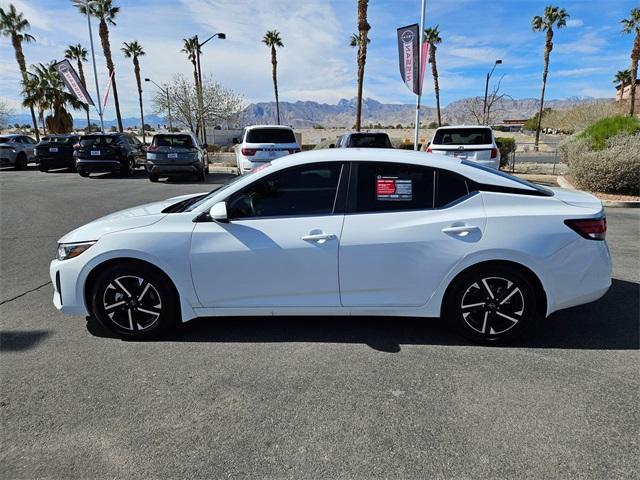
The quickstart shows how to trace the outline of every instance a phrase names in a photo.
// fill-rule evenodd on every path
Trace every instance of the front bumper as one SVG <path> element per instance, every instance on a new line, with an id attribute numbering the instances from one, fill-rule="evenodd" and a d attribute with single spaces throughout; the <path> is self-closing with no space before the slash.
<path id="1" fill-rule="evenodd" d="M 118 171 L 122 169 L 122 165 L 120 161 L 116 159 L 104 159 L 96 160 L 80 159 L 76 159 L 76 169 L 81 170 L 92 172 L 103 172 Z"/>
<path id="2" fill-rule="evenodd" d="M 17 152 L 12 152 L 8 150 L 3 149 L 0 153 L 0 164 L 6 165 L 7 164 L 11 164 L 11 165 L 15 164 L 15 163 L 17 156 Z"/>
<path id="3" fill-rule="evenodd" d="M 88 316 L 88 310 L 86 306 L 83 292 L 78 292 L 77 280 L 78 280 L 83 263 L 74 261 L 75 259 L 61 261 L 54 259 L 50 264 L 49 272 L 52 284 L 54 288 L 53 299 L 54 306 L 64 314 Z"/>

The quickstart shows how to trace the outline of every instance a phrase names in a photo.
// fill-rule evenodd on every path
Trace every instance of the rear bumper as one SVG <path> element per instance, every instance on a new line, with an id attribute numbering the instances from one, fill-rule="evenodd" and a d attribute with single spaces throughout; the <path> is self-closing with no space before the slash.
<path id="1" fill-rule="evenodd" d="M 37 156 L 35 162 L 43 166 L 58 167 L 58 166 L 63 167 L 74 167 L 76 163 L 74 157 L 57 157 Z"/>
<path id="2" fill-rule="evenodd" d="M 188 164 L 160 164 L 147 161 L 146 166 L 148 172 L 159 175 L 165 175 L 196 174 L 200 173 L 205 169 L 201 162 L 195 162 Z"/>
<path id="3" fill-rule="evenodd" d="M 76 159 L 76 168 L 79 170 L 83 170 L 93 172 L 100 172 L 120 170 L 122 168 L 122 164 L 119 160 L 115 159 L 102 159 L 98 160 L 80 159 Z"/>

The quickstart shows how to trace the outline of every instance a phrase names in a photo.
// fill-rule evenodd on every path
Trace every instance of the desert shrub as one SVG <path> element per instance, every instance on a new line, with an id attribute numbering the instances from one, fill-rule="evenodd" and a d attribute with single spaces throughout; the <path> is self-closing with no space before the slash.
<path id="1" fill-rule="evenodd" d="M 604 149 L 596 150 L 593 147 L 592 139 L 581 134 L 575 135 L 560 145 L 559 150 L 562 159 L 568 164 L 571 177 L 577 187 L 582 189 L 601 192 L 634 195 L 640 195 L 640 132 L 631 135 L 623 133 L 607 138 Z"/>
<path id="2" fill-rule="evenodd" d="M 516 149 L 516 143 L 514 138 L 510 137 L 496 137 L 496 142 L 501 144 L 499 148 L 501 156 L 500 167 L 505 167 L 509 164 L 509 160 L 510 156 Z"/>
<path id="3" fill-rule="evenodd" d="M 553 110 L 544 113 L 541 127 L 555 129 L 563 132 L 574 133 L 584 129 L 598 121 L 604 118 L 619 115 L 624 113 L 623 103 L 619 102 L 596 101 L 596 102 L 580 105 L 570 109 L 564 110 Z"/>
<path id="4" fill-rule="evenodd" d="M 604 118 L 587 127 L 584 131 L 580 133 L 580 137 L 587 138 L 591 143 L 591 148 L 595 150 L 601 150 L 605 148 L 609 139 L 620 134 L 627 134 L 632 135 L 640 130 L 640 122 L 637 118 L 618 115 L 616 116 Z"/>

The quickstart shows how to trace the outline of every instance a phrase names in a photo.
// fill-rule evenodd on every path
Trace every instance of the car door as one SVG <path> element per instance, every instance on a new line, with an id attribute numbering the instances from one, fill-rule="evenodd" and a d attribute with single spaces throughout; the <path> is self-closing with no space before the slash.
<path id="1" fill-rule="evenodd" d="M 27 155 L 28 161 L 33 161 L 35 158 L 35 146 L 36 142 L 29 137 L 25 136 L 22 136 L 17 139 L 19 143 L 20 143 L 25 154 Z"/>
<path id="2" fill-rule="evenodd" d="M 469 192 L 464 178 L 450 172 L 417 165 L 375 162 L 367 163 L 354 163 L 349 188 L 349 196 L 339 252 L 341 304 L 348 307 L 369 306 L 419 306 L 424 305 L 449 271 L 481 240 L 486 220 L 480 196 Z"/>
<path id="3" fill-rule="evenodd" d="M 230 196 L 226 201 L 229 223 L 198 222 L 193 232 L 190 258 L 193 282 L 200 302 L 204 307 L 277 307 L 298 306 L 335 307 L 340 305 L 338 279 L 338 247 L 344 214 L 336 199 L 346 186 L 346 177 L 342 176 L 343 164 L 339 162 L 323 162 L 284 169 L 262 178 Z"/>
<path id="4" fill-rule="evenodd" d="M 133 153 L 137 165 L 144 165 L 146 162 L 146 150 L 144 146 L 140 140 L 136 136 L 131 135 L 126 137 L 129 142 L 133 151 Z"/>

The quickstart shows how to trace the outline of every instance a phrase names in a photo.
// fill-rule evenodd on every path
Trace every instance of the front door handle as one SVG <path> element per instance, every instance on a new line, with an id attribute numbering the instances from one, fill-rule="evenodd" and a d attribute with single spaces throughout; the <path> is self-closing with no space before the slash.
<path id="1" fill-rule="evenodd" d="M 479 230 L 479 227 L 471 225 L 462 225 L 458 226 L 454 226 L 443 228 L 442 231 L 443 233 L 461 235 L 470 233 Z"/>
<path id="2" fill-rule="evenodd" d="M 312 241 L 320 243 L 323 243 L 328 240 L 332 240 L 337 238 L 335 234 L 325 233 L 313 233 L 315 234 L 311 234 L 301 237 L 302 240 L 307 241 Z"/>

